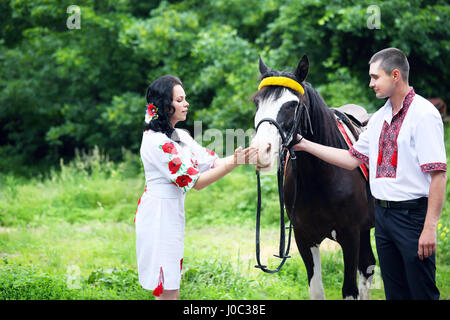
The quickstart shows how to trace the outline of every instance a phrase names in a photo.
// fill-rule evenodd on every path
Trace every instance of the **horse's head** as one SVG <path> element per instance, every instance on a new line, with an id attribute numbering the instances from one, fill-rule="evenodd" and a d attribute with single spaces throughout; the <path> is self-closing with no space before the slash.
<path id="1" fill-rule="evenodd" d="M 271 171 L 275 159 L 280 150 L 282 139 L 279 131 L 274 122 L 278 124 L 282 131 L 288 134 L 294 125 L 294 118 L 301 102 L 304 88 L 299 84 L 304 81 L 307 75 L 309 68 L 309 62 L 307 56 L 303 56 L 294 72 L 279 71 L 271 70 L 264 63 L 260 56 L 259 59 L 259 68 L 261 75 L 261 83 L 258 91 L 253 97 L 256 109 L 254 121 L 255 127 L 257 129 L 256 134 L 250 145 L 258 149 L 258 160 L 256 166 L 263 171 Z M 271 119 L 272 121 L 260 121 L 264 119 Z"/>

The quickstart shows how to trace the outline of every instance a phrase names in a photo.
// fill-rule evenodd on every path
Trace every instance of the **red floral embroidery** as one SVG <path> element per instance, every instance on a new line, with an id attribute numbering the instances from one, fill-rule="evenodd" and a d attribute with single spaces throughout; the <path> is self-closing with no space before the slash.
<path id="1" fill-rule="evenodd" d="M 403 122 L 415 95 L 414 89 L 411 90 L 404 99 L 402 107 L 397 114 L 393 116 L 390 126 L 385 120 L 379 139 L 379 150 L 377 162 L 376 178 L 386 177 L 391 178 L 395 178 L 396 176 L 398 161 L 398 150 L 397 139 Z"/>
<path id="2" fill-rule="evenodd" d="M 195 175 L 199 173 L 200 172 L 196 169 L 192 167 L 191 167 L 187 170 L 187 174 L 190 175 Z"/>
<path id="3" fill-rule="evenodd" d="M 162 145 L 162 149 L 165 153 L 174 154 L 174 155 L 178 154 L 178 152 L 175 146 L 171 143 L 164 143 L 166 144 Z"/>
<path id="4" fill-rule="evenodd" d="M 191 159 L 191 163 L 194 168 L 198 168 L 198 162 L 196 159 L 195 162 Z"/>
<path id="5" fill-rule="evenodd" d="M 175 182 L 179 187 L 184 187 L 188 185 L 192 180 L 189 175 L 182 175 L 178 177 L 177 178 Z"/>
<path id="6" fill-rule="evenodd" d="M 212 156 L 216 155 L 215 154 L 215 153 L 207 148 L 205 148 L 206 152 Z"/>
<path id="7" fill-rule="evenodd" d="M 438 170 L 443 171 L 447 171 L 447 165 L 444 163 L 428 163 L 420 166 L 422 172 L 436 171 Z"/>
<path id="8" fill-rule="evenodd" d="M 347 151 L 349 151 L 351 155 L 360 160 L 367 165 L 369 165 L 369 157 L 368 157 L 361 153 L 356 150 L 356 149 L 352 147 Z"/>
<path id="9" fill-rule="evenodd" d="M 182 162 L 180 158 L 176 157 L 169 162 L 168 166 L 171 173 L 171 174 L 175 174 L 179 169 L 182 164 Z"/>

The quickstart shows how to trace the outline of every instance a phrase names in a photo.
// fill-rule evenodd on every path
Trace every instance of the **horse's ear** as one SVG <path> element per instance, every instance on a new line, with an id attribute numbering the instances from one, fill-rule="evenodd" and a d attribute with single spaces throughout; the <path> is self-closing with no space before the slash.
<path id="1" fill-rule="evenodd" d="M 259 70 L 262 75 L 267 73 L 269 70 L 269 69 L 265 64 L 262 59 L 260 55 L 258 55 L 259 59 Z"/>
<path id="2" fill-rule="evenodd" d="M 303 82 L 306 78 L 309 70 L 309 60 L 306 54 L 301 59 L 295 71 L 295 75 L 297 79 L 299 82 Z"/>

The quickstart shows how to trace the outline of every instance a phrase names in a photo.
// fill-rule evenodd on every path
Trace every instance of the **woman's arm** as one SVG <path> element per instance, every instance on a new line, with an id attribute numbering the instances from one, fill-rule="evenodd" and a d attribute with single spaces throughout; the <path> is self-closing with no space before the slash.
<path id="1" fill-rule="evenodd" d="M 212 167 L 212 168 L 216 168 L 223 165 L 228 161 L 230 161 L 229 157 L 230 158 L 234 158 L 234 155 L 229 156 L 224 158 L 219 158 L 215 159 L 214 164 Z"/>
<path id="2" fill-rule="evenodd" d="M 252 159 L 253 159 L 257 156 L 257 152 L 255 148 L 248 148 L 244 150 L 240 147 L 235 150 L 234 155 L 230 156 L 220 159 L 215 160 L 213 168 L 201 174 L 197 180 L 193 188 L 197 190 L 200 190 L 209 185 L 215 182 L 229 173 L 239 165 L 246 163 L 251 163 Z"/>

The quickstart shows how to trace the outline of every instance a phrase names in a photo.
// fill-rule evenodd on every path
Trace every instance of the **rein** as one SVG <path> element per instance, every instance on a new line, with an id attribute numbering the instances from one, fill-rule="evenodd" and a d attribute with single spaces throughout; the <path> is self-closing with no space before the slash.
<path id="1" fill-rule="evenodd" d="M 260 233 L 261 211 L 261 191 L 260 174 L 258 170 L 256 170 L 258 194 L 257 203 L 256 226 L 256 257 L 257 263 L 256 267 L 267 273 L 275 273 L 279 271 L 286 261 L 287 258 L 290 258 L 289 253 L 291 241 L 292 227 L 292 222 L 290 217 L 290 223 L 288 227 L 285 226 L 284 209 L 284 181 L 285 167 L 288 152 L 291 159 L 294 173 L 294 198 L 291 210 L 292 215 L 293 214 L 297 199 L 297 165 L 295 152 L 293 150 L 293 146 L 298 143 L 296 136 L 301 115 L 306 110 L 307 116 L 312 134 L 312 129 L 308 111 L 303 102 L 299 102 L 296 109 L 296 113 L 293 127 L 287 136 L 284 131 L 276 120 L 269 118 L 263 118 L 257 125 L 255 131 L 257 131 L 260 125 L 264 122 L 268 122 L 274 125 L 277 129 L 281 137 L 282 141 L 280 156 L 279 161 L 279 166 L 277 171 L 278 189 L 280 208 L 280 233 L 279 254 L 273 256 L 280 258 L 282 260 L 276 269 L 268 269 L 266 265 L 261 265 L 260 254 Z M 289 233 L 287 246 L 286 248 L 285 229 L 289 229 Z"/>

